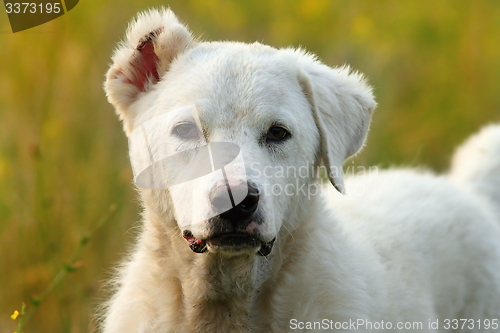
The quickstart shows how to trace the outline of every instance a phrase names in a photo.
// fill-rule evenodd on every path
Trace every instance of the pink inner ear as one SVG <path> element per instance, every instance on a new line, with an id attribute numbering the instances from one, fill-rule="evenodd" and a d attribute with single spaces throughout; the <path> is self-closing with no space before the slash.
<path id="1" fill-rule="evenodd" d="M 152 32 L 140 40 L 136 50 L 135 55 L 131 61 L 131 66 L 133 67 L 135 75 L 129 82 L 139 88 L 140 91 L 146 91 L 146 85 L 150 79 L 154 83 L 159 82 L 158 63 L 159 58 L 154 51 L 154 40 L 158 34 L 162 32 L 163 27 Z"/>

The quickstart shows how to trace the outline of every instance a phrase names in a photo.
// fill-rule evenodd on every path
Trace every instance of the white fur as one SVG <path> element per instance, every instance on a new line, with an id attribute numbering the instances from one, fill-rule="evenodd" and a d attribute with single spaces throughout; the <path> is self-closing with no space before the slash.
<path id="1" fill-rule="evenodd" d="M 143 228 L 132 255 L 121 268 L 115 283 L 116 291 L 106 308 L 103 321 L 103 331 L 107 333 L 148 332 L 267 332 L 312 331 L 305 328 L 293 330 L 293 322 L 318 322 L 325 320 L 341 323 L 360 320 L 394 325 L 393 329 L 343 328 L 336 332 L 500 332 L 500 328 L 485 330 L 477 321 L 500 319 L 500 125 L 488 127 L 458 150 L 450 175 L 438 176 L 426 171 L 396 169 L 347 178 L 345 183 L 339 171 L 330 175 L 331 184 L 347 195 L 342 195 L 328 183 L 318 195 L 308 195 L 299 189 L 318 190 L 318 175 L 311 172 L 323 162 L 330 170 L 338 171 L 344 161 L 362 147 L 375 103 L 370 88 L 361 76 L 345 68 L 329 68 L 304 51 L 230 42 L 197 43 L 169 10 L 141 13 L 128 30 L 126 41 L 117 48 L 105 85 L 108 96 L 123 121 L 126 134 L 158 116 L 169 114 L 167 121 L 151 129 L 152 135 L 171 153 L 194 146 L 173 136 L 172 129 L 181 120 L 196 122 L 198 116 L 208 142 L 232 142 L 240 147 L 247 168 L 228 166 L 236 182 L 246 177 L 263 191 L 277 186 L 291 191 L 284 194 L 268 193 L 260 198 L 258 212 L 264 216 L 264 224 L 255 226 L 264 242 L 277 238 L 271 254 L 265 258 L 249 252 L 234 255 L 223 252 L 192 253 L 181 234 L 186 226 L 177 222 L 175 217 L 190 210 L 203 211 L 209 208 L 208 192 L 220 185 L 221 177 L 216 173 L 203 177 L 193 186 L 196 191 L 139 189 L 143 204 Z M 137 56 L 136 46 L 141 38 L 160 27 L 164 28 L 154 41 L 160 81 L 147 84 L 146 91 L 139 91 L 130 81 L 136 69 L 130 66 L 130 57 Z M 277 121 L 292 132 L 292 137 L 276 146 L 262 143 L 261 137 Z M 475 319 L 475 329 L 445 330 L 445 319 Z M 189 226 L 199 239 L 210 236 L 206 220 Z M 422 322 L 422 330 L 394 329 L 398 322 Z M 288 167 L 310 171 L 301 176 L 279 173 Z M 196 106 L 197 116 L 185 111 L 190 104 Z M 181 174 L 187 166 L 179 165 L 173 172 Z M 428 326 L 438 319 L 438 331 Z M 330 331 L 320 327 L 315 331 Z"/>

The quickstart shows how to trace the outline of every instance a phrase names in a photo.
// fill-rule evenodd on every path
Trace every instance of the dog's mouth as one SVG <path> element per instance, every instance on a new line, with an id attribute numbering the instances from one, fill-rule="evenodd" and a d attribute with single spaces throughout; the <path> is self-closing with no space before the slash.
<path id="1" fill-rule="evenodd" d="M 192 251 L 196 253 L 203 253 L 209 251 L 231 253 L 235 254 L 252 251 L 256 251 L 259 256 L 268 256 L 272 250 L 274 244 L 275 238 L 269 242 L 264 242 L 247 233 L 239 232 L 219 234 L 204 240 L 196 238 L 189 230 L 184 230 L 183 235 Z"/>

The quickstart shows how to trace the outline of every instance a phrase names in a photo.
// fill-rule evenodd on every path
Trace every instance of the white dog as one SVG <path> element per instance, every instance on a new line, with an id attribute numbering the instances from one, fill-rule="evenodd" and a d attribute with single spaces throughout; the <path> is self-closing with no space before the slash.
<path id="1" fill-rule="evenodd" d="M 141 13 L 128 29 L 126 40 L 118 46 L 105 83 L 106 94 L 122 120 L 129 140 L 132 166 L 143 204 L 143 229 L 134 250 L 116 277 L 116 291 L 103 314 L 103 332 L 297 332 L 314 331 L 361 332 L 500 332 L 500 125 L 489 125 L 458 150 L 449 176 L 437 176 L 427 171 L 395 170 L 372 172 L 343 181 L 341 164 L 362 147 L 375 103 L 370 89 L 361 75 L 344 68 L 330 68 L 302 50 L 273 48 L 258 43 L 197 42 L 169 9 Z M 318 170 L 326 171 L 332 184 L 321 186 Z"/>

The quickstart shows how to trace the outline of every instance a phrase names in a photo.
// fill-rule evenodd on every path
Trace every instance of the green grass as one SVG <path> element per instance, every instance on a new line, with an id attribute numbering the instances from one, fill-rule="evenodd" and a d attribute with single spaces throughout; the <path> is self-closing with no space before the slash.
<path id="1" fill-rule="evenodd" d="M 168 5 L 191 27 L 195 34 L 207 39 L 235 39 L 248 42 L 258 41 L 276 46 L 300 45 L 317 54 L 329 65 L 349 64 L 366 74 L 375 91 L 379 103 L 366 149 L 353 163 L 367 165 L 427 165 L 438 170 L 445 170 L 454 147 L 483 124 L 500 119 L 500 46 L 500 4 L 494 0 L 458 1 L 454 0 L 390 1 L 271 0 L 265 1 L 221 0 L 177 0 L 169 2 L 132 0 L 127 2 L 117 1 L 82 1 L 69 13 L 47 24 L 16 34 L 10 32 L 6 15 L 0 15 L 0 36 L 2 44 L 0 55 L 0 290 L 0 333 L 16 331 L 17 323 L 9 317 L 25 301 L 28 314 L 32 297 L 40 297 L 79 246 L 80 239 L 91 231 L 112 204 L 117 206 L 116 211 L 91 239 L 79 256 L 82 266 L 67 275 L 48 294 L 24 329 L 25 333 L 50 332 L 88 332 L 93 326 L 91 320 L 94 309 L 105 296 L 102 285 L 134 236 L 139 214 L 137 200 L 132 186 L 126 139 L 111 106 L 107 104 L 101 85 L 115 43 L 121 38 L 128 21 L 137 11 L 151 6 Z"/>

